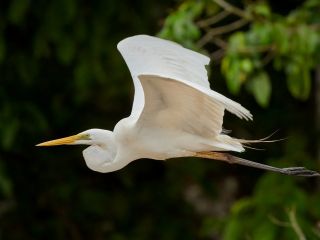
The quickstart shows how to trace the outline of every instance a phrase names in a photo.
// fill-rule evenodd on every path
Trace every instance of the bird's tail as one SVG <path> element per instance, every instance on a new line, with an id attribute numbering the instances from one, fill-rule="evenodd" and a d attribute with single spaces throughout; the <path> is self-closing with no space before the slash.
<path id="1" fill-rule="evenodd" d="M 278 130 L 263 138 L 254 140 L 246 139 L 240 139 L 236 138 L 243 147 L 257 150 L 261 150 L 263 149 L 255 148 L 251 147 L 250 144 L 261 143 L 271 143 L 285 140 L 287 138 L 277 139 L 270 139 Z"/>
<path id="2" fill-rule="evenodd" d="M 228 135 L 222 134 L 219 135 L 214 143 L 214 147 L 219 149 L 217 150 L 220 151 L 230 151 L 241 152 L 245 151 L 245 148 L 257 150 L 263 150 L 263 149 L 252 147 L 251 144 L 260 143 L 268 143 L 280 141 L 285 139 L 277 139 L 273 140 L 269 139 L 277 132 L 275 132 L 264 138 L 254 140 L 242 139 L 235 138 Z"/>

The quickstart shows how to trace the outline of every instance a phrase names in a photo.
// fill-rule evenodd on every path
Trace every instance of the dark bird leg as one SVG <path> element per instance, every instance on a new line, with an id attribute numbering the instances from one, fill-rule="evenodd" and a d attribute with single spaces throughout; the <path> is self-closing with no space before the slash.
<path id="1" fill-rule="evenodd" d="M 210 159 L 223 161 L 227 162 L 231 164 L 238 164 L 261 169 L 280 173 L 288 175 L 302 176 L 307 177 L 320 177 L 320 173 L 319 173 L 315 171 L 309 170 L 303 167 L 297 167 L 279 168 L 259 163 L 244 159 L 231 155 L 227 153 L 215 152 L 198 152 L 200 153 L 196 153 L 195 157 L 207 158 Z"/>

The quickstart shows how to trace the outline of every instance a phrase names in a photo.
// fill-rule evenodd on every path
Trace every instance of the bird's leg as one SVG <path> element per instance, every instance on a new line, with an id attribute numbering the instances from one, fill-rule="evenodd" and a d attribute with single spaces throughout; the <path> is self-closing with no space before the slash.
<path id="1" fill-rule="evenodd" d="M 261 169 L 280 173 L 288 175 L 302 176 L 307 177 L 319 177 L 320 173 L 319 173 L 315 171 L 309 170 L 303 167 L 299 167 L 279 168 L 275 167 L 264 164 L 259 163 L 248 160 L 231 155 L 227 153 L 215 152 L 199 152 L 194 155 L 196 157 L 206 158 L 223 161 L 227 162 L 231 164 L 238 164 L 247 166 Z"/>

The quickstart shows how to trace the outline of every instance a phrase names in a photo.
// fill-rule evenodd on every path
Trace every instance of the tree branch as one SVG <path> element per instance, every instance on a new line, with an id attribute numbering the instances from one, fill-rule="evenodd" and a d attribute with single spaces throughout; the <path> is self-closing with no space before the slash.
<path id="1" fill-rule="evenodd" d="M 296 216 L 296 211 L 295 207 L 293 207 L 289 210 L 288 211 L 288 216 L 291 224 L 291 228 L 292 227 L 294 231 L 297 235 L 299 239 L 300 240 L 306 240 L 306 238 L 302 230 L 297 221 Z"/>
<path id="2" fill-rule="evenodd" d="M 214 2 L 225 10 L 238 16 L 242 18 L 249 19 L 251 19 L 251 17 L 244 11 L 238 8 L 223 0 L 213 0 Z"/>
<path id="3" fill-rule="evenodd" d="M 207 43 L 215 36 L 227 33 L 235 30 L 245 25 L 249 22 L 247 19 L 241 19 L 239 20 L 238 20 L 229 24 L 225 25 L 224 26 L 210 29 L 199 41 L 197 45 L 201 48 L 202 47 Z"/>
<path id="4" fill-rule="evenodd" d="M 282 221 L 278 219 L 272 215 L 268 215 L 269 218 L 272 223 L 281 227 L 291 227 L 291 224 L 287 222 Z"/>
<path id="5" fill-rule="evenodd" d="M 213 61 L 214 62 L 218 62 L 222 59 L 225 54 L 225 50 L 224 49 L 220 49 L 216 51 L 211 54 L 210 56 Z"/>
<path id="6" fill-rule="evenodd" d="M 212 42 L 216 45 L 222 49 L 226 49 L 228 47 L 228 43 L 221 38 L 217 37 L 216 37 L 212 39 Z"/>
<path id="7" fill-rule="evenodd" d="M 217 14 L 209 18 L 202 20 L 198 21 L 197 24 L 198 26 L 203 28 L 206 27 L 207 27 L 216 23 L 220 21 L 229 15 L 230 15 L 230 13 L 226 11 L 222 11 Z"/>
<path id="8" fill-rule="evenodd" d="M 275 47 L 276 46 L 272 45 L 268 47 L 270 48 L 265 50 L 268 51 L 264 58 L 263 58 L 261 62 L 262 62 L 262 66 L 264 66 L 268 64 L 274 57 L 276 53 L 275 52 Z"/>

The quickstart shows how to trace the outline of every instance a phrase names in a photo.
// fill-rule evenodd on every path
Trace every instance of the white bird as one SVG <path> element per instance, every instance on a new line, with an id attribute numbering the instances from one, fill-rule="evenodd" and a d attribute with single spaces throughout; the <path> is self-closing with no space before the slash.
<path id="1" fill-rule="evenodd" d="M 119 121 L 113 131 L 98 129 L 91 129 L 72 136 L 42 143 L 36 146 L 49 146 L 65 144 L 72 145 L 76 144 L 91 145 L 83 151 L 83 156 L 88 167 L 93 170 L 104 173 L 118 170 L 135 160 L 142 158 L 161 160 L 179 157 L 202 157 L 255 167 L 291 175 L 315 176 L 320 174 L 302 167 L 284 168 L 277 168 L 243 159 L 225 153 L 230 151 L 239 152 L 244 152 L 243 144 L 256 141 L 238 139 L 228 136 L 223 130 L 223 117 L 226 110 L 245 120 L 251 120 L 252 116 L 250 112 L 239 104 L 210 89 L 207 73 L 205 66 L 209 64 L 210 59 L 203 55 L 185 48 L 176 43 L 147 35 L 138 35 L 124 39 L 116 45 L 128 66 L 133 79 L 135 90 L 132 112 L 130 116 Z"/>

